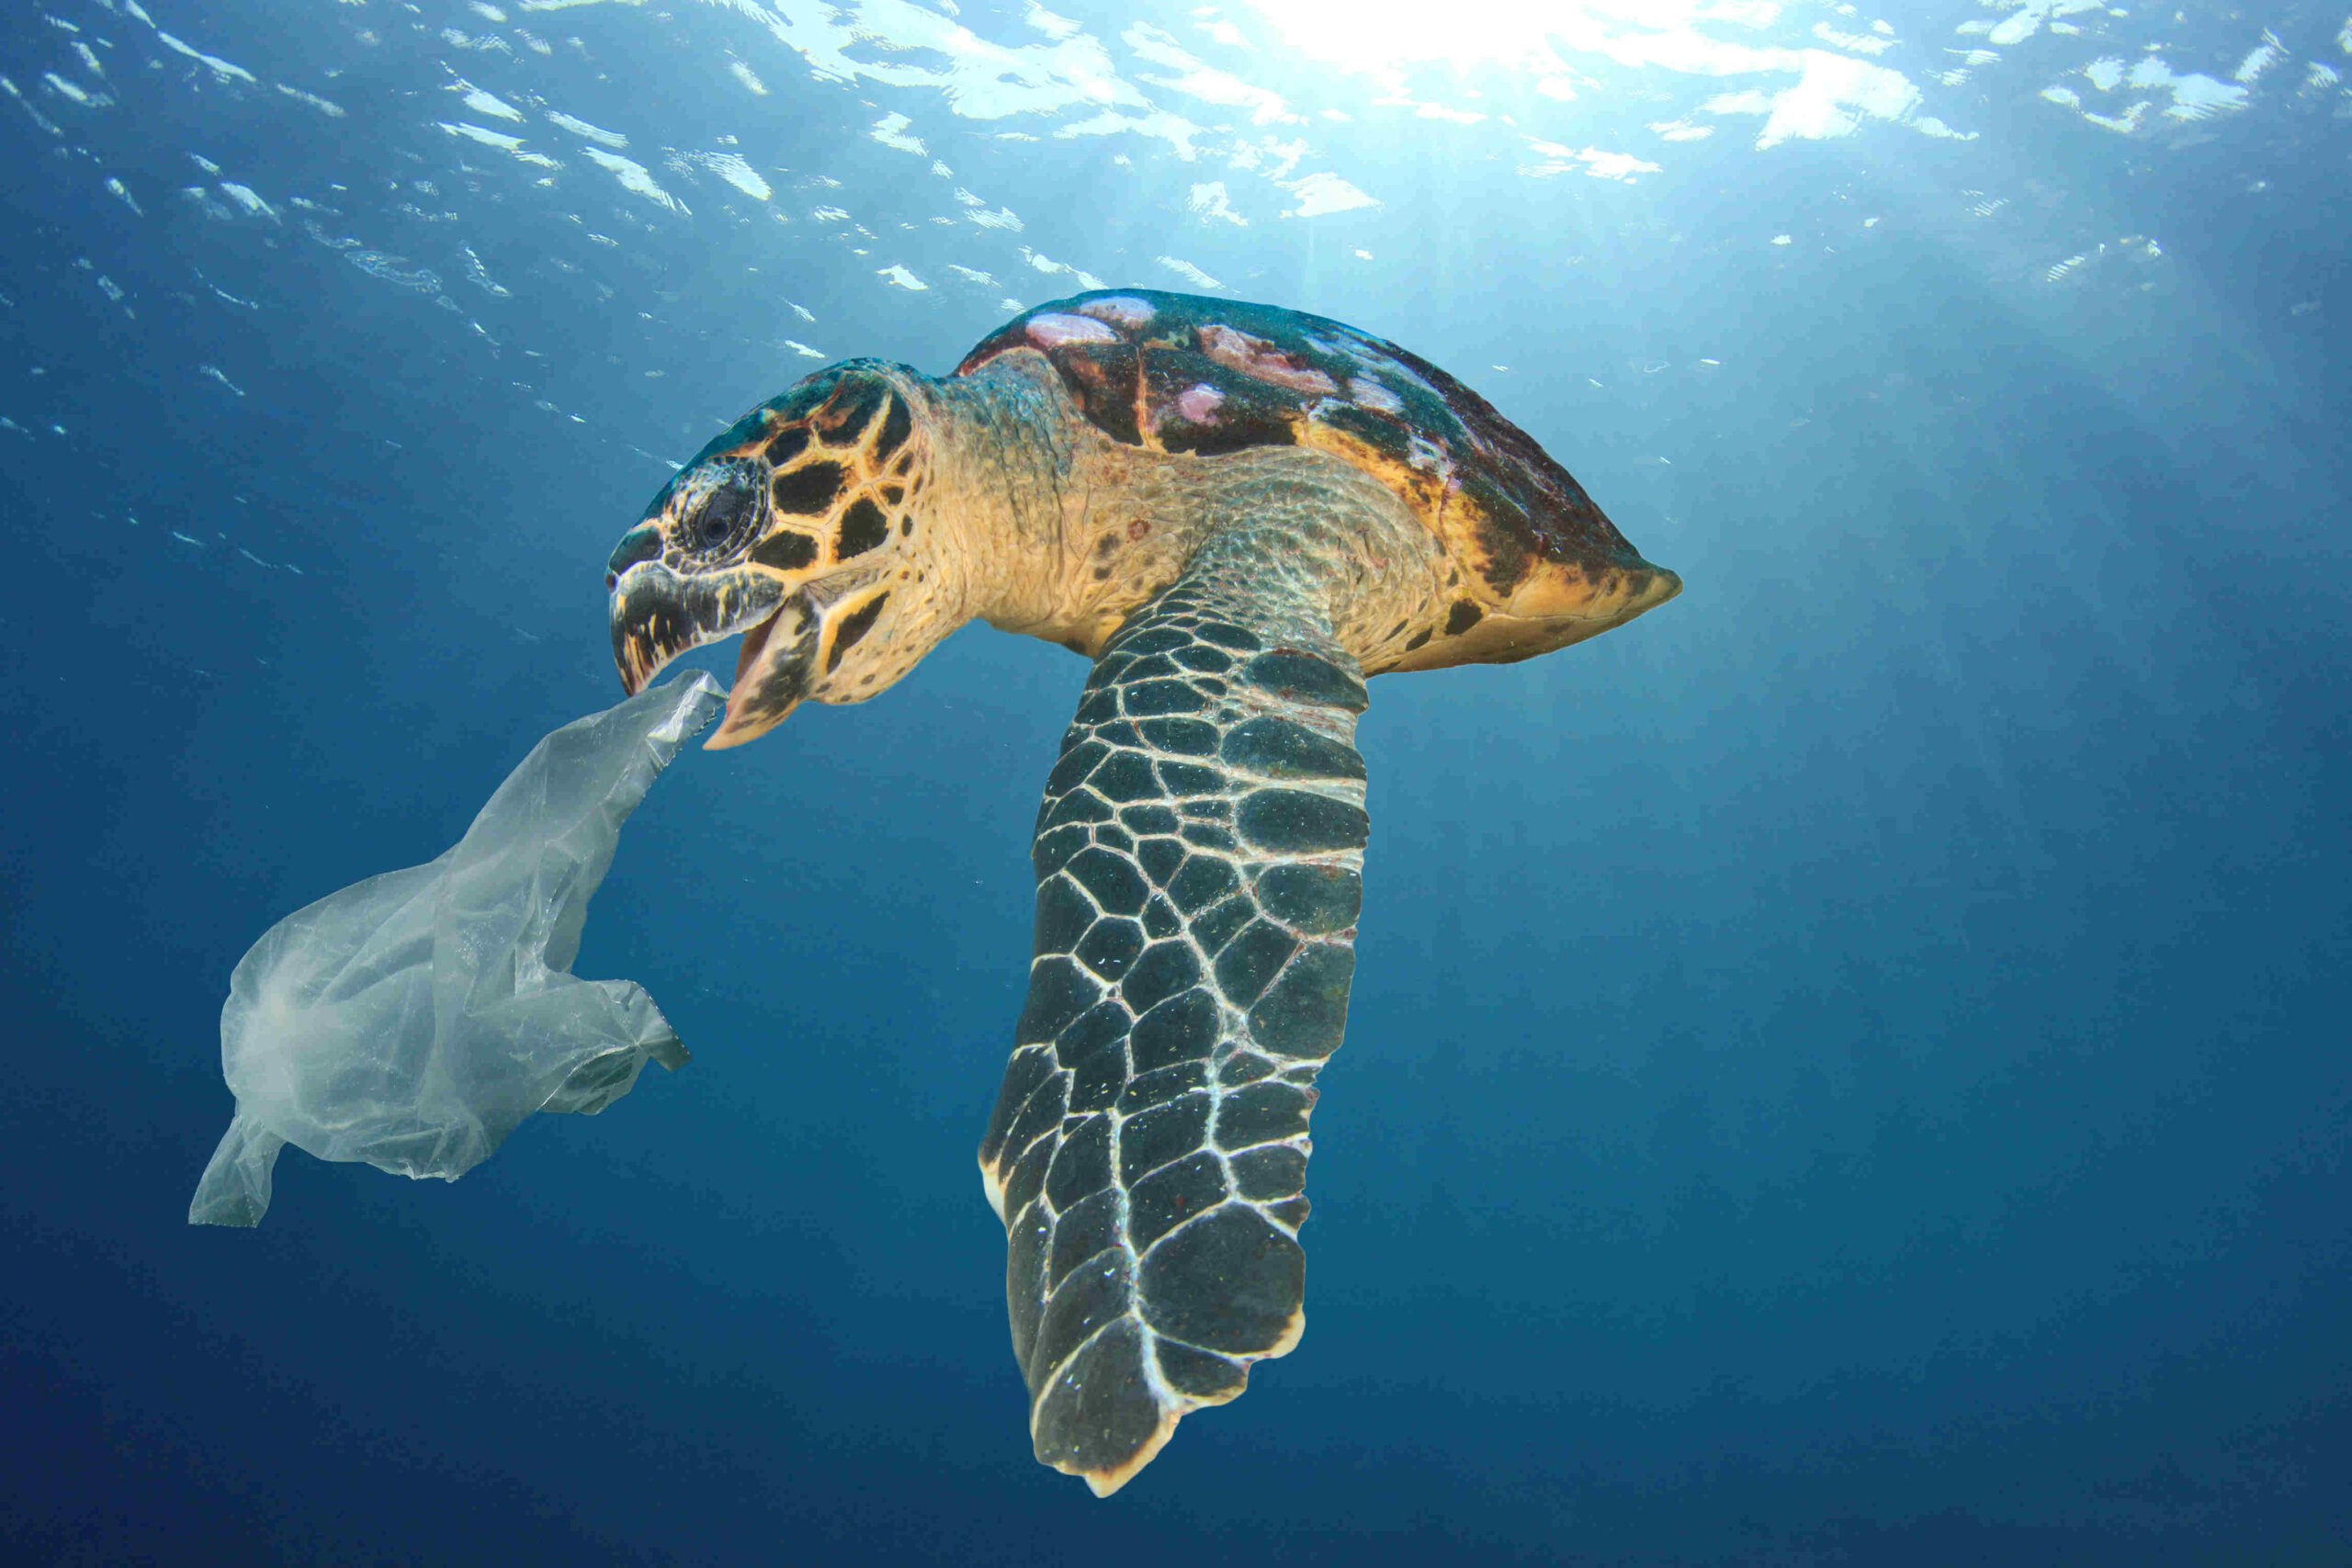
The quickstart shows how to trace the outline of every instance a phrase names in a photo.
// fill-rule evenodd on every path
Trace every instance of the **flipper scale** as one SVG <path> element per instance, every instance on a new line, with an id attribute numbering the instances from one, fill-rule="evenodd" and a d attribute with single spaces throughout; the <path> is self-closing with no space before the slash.
<path id="1" fill-rule="evenodd" d="M 1365 834 L 1363 765 L 1351 742 L 1363 682 L 1307 593 L 1284 573 L 1220 568 L 1208 560 L 1132 617 L 1098 660 L 1041 805 L 1033 858 L 1039 886 L 1031 992 L 979 1162 L 1009 1236 L 1007 1297 L 1016 1354 L 1029 1388 L 1036 1457 L 1109 1495 L 1152 1460 L 1185 1413 L 1238 1396 L 1254 1361 L 1287 1353 L 1303 1331 L 1304 1257 L 1297 1241 L 1314 1077 L 1343 1030 Z"/>

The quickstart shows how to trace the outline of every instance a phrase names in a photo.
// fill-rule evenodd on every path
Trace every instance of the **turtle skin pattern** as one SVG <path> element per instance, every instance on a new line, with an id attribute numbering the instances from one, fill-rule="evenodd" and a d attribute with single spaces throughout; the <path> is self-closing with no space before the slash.
<path id="1" fill-rule="evenodd" d="M 1252 1361 L 1290 1350 L 1302 1328 L 1304 1185 L 1315 1077 L 1344 1031 L 1366 831 L 1364 769 L 1351 739 L 1366 697 L 1357 667 L 1291 589 L 1212 568 L 1189 574 L 1129 619 L 1097 662 L 1046 787 L 1033 850 L 1038 889 L 1032 987 L 979 1163 L 1009 1238 L 1007 1293 L 1014 1348 L 1029 1389 L 1036 1457 L 1108 1494 L 1149 1461 L 1185 1412 L 1239 1394 Z"/>

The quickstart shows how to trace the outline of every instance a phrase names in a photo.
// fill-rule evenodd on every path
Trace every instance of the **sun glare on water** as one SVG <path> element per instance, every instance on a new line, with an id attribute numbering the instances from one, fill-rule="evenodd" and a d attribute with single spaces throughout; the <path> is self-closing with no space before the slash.
<path id="1" fill-rule="evenodd" d="M 1379 69 L 1441 61 L 1459 67 L 1489 62 L 1527 69 L 1555 96 L 1574 96 L 1568 60 L 1580 51 L 1618 56 L 1629 41 L 1639 40 L 1643 53 L 1650 53 L 1679 39 L 1702 50 L 1707 46 L 1690 31 L 1697 20 L 1749 28 L 1770 27 L 1782 9 L 1777 3 L 1710 0 L 1251 0 L 1256 8 L 1290 45 L 1304 53 L 1353 69 Z"/>

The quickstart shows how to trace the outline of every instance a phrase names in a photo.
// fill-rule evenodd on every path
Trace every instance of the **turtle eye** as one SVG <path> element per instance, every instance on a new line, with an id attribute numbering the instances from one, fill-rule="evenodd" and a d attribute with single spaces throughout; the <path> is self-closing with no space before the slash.
<path id="1" fill-rule="evenodd" d="M 679 543 L 696 555 L 724 554 L 746 542 L 757 524 L 763 497 L 761 490 L 741 468 L 732 468 L 689 504 L 679 522 Z"/>

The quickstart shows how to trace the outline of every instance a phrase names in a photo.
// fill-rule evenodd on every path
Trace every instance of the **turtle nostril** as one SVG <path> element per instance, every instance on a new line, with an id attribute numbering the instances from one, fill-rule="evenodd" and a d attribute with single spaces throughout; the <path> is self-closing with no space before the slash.
<path id="1" fill-rule="evenodd" d="M 605 576 L 605 582 L 608 592 L 616 588 L 617 583 L 617 573 L 608 571 Z"/>

